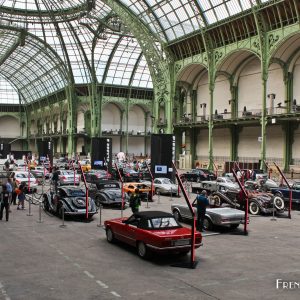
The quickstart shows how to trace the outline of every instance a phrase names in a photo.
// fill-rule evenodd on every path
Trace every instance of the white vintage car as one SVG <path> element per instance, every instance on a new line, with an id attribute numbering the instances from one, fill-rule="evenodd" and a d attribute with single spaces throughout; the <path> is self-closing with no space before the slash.
<path id="1" fill-rule="evenodd" d="M 155 178 L 153 183 L 154 185 L 154 190 L 156 194 L 167 194 L 178 195 L 178 185 L 174 183 L 168 178 L 160 177 L 162 178 Z M 150 187 L 151 187 L 151 182 L 149 181 L 143 181 L 143 183 Z"/>
<path id="2" fill-rule="evenodd" d="M 201 187 L 204 189 L 212 191 L 219 191 L 231 189 L 239 189 L 239 187 L 237 183 L 233 182 L 230 178 L 226 177 L 218 177 L 217 180 L 213 181 L 202 181 L 201 183 Z"/>

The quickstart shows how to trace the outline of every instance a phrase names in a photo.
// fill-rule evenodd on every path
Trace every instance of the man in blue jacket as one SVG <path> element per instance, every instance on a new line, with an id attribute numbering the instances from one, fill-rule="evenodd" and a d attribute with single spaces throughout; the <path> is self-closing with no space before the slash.
<path id="1" fill-rule="evenodd" d="M 209 206 L 209 201 L 207 197 L 207 191 L 205 190 L 203 190 L 200 195 L 199 193 L 196 198 L 197 208 L 197 226 L 196 226 L 198 231 L 203 232 L 203 225 L 205 217 L 206 211 L 206 207 Z"/>

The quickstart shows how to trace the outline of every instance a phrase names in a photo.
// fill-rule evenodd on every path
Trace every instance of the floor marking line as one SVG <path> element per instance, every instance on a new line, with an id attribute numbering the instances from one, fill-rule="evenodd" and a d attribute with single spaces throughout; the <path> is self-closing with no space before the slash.
<path id="1" fill-rule="evenodd" d="M 77 263 L 74 263 L 72 264 L 78 268 L 81 268 L 81 266 Z"/>
<path id="2" fill-rule="evenodd" d="M 119 294 L 114 291 L 111 291 L 111 294 L 117 297 L 121 297 Z"/>
<path id="3" fill-rule="evenodd" d="M 103 288 L 108 288 L 108 286 L 106 284 L 99 280 L 95 280 L 97 281 L 95 282 Z"/>
<path id="4" fill-rule="evenodd" d="M 87 271 L 85 270 L 84 272 L 88 277 L 93 279 L 95 276 Z"/>
<path id="5" fill-rule="evenodd" d="M 70 257 L 65 255 L 64 258 L 68 260 L 70 260 Z"/>

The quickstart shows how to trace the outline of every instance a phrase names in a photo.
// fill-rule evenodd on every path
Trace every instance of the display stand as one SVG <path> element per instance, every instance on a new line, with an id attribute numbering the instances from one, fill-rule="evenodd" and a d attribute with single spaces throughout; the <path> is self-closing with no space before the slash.
<path id="1" fill-rule="evenodd" d="M 244 195 L 246 201 L 245 206 L 245 213 L 244 230 L 244 235 L 248 235 L 247 224 L 248 226 L 248 209 L 249 203 L 248 192 L 247 192 L 237 176 L 235 171 L 236 170 L 232 169 L 232 172 L 238 184 Z"/>
<path id="2" fill-rule="evenodd" d="M 195 245 L 196 225 L 196 216 L 193 208 L 191 204 L 188 196 L 181 180 L 178 174 L 177 168 L 176 167 L 174 163 L 173 162 L 173 167 L 175 171 L 175 175 L 182 192 L 187 204 L 192 216 L 193 224 L 192 222 L 191 242 L 191 257 L 190 262 L 182 262 L 174 264 L 171 265 L 174 267 L 189 268 L 194 269 L 197 267 L 198 261 L 196 261 L 195 256 Z"/>
<path id="3" fill-rule="evenodd" d="M 73 161 L 72 159 L 72 167 L 74 174 L 74 187 L 76 185 L 76 181 L 75 176 L 76 176 L 76 172 Z M 82 167 L 81 170 L 82 172 Z"/>
<path id="4" fill-rule="evenodd" d="M 234 164 L 239 171 L 240 172 L 242 181 L 239 180 L 239 181 L 242 185 L 244 188 L 244 174 L 241 170 L 237 162 L 234 162 Z"/>
<path id="5" fill-rule="evenodd" d="M 218 169 L 214 161 L 212 162 L 214 167 L 215 172 L 215 176 L 217 179 L 218 175 Z"/>
<path id="6" fill-rule="evenodd" d="M 88 188 L 84 172 L 83 171 L 81 164 L 78 161 L 78 164 L 82 173 L 84 183 L 86 190 L 86 222 L 89 218 L 88 211 L 89 202 L 88 204 Z"/>
<path id="7" fill-rule="evenodd" d="M 288 218 L 292 219 L 291 218 L 292 201 L 292 189 L 285 176 L 279 167 L 275 162 L 273 162 L 275 166 L 279 172 L 281 176 L 282 180 L 284 180 L 289 190 L 289 201 L 288 214 Z"/>
<path id="8" fill-rule="evenodd" d="M 123 179 L 121 175 L 120 171 L 117 164 L 115 162 L 115 167 L 118 173 L 120 181 L 121 181 L 121 197 L 122 201 L 121 214 L 121 218 L 123 218 L 124 202 L 124 192 L 123 183 Z"/>
<path id="9" fill-rule="evenodd" d="M 151 198 L 153 202 L 154 192 L 154 178 L 152 173 L 148 165 L 149 164 L 146 164 L 148 171 L 151 177 Z M 148 202 L 147 204 L 147 209 L 148 207 Z"/>

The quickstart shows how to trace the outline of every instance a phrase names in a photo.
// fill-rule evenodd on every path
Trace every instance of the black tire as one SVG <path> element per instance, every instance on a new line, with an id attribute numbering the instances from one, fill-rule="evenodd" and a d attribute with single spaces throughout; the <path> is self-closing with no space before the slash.
<path id="1" fill-rule="evenodd" d="M 50 210 L 50 209 L 47 197 L 45 195 L 43 198 L 43 206 L 45 211 L 49 212 Z"/>
<path id="2" fill-rule="evenodd" d="M 249 207 L 249 212 L 253 215 L 259 215 L 261 212 L 261 210 L 259 206 L 256 202 L 252 201 L 254 202 L 250 202 Z"/>
<path id="3" fill-rule="evenodd" d="M 101 201 L 100 203 L 100 198 L 101 197 L 97 196 L 95 198 L 95 203 L 97 207 L 100 207 Z"/>
<path id="4" fill-rule="evenodd" d="M 275 196 L 273 200 L 274 202 L 274 207 L 278 210 L 284 210 L 285 206 L 284 200 L 280 197 L 279 196 Z"/>
<path id="5" fill-rule="evenodd" d="M 63 212 L 63 208 L 64 210 L 63 206 L 61 207 L 59 207 L 58 210 L 58 214 L 59 218 L 61 218 L 62 220 Z"/>
<path id="6" fill-rule="evenodd" d="M 182 221 L 182 218 L 180 212 L 178 210 L 174 210 L 173 212 L 174 218 L 178 221 Z"/>
<path id="7" fill-rule="evenodd" d="M 114 234 L 111 228 L 107 228 L 106 231 L 106 238 L 109 243 L 113 243 L 115 240 Z"/>
<path id="8" fill-rule="evenodd" d="M 239 227 L 239 224 L 231 224 L 230 227 L 231 229 L 235 229 Z"/>
<path id="9" fill-rule="evenodd" d="M 201 182 L 200 176 L 199 178 L 198 176 L 196 182 L 199 183 Z"/>
<path id="10" fill-rule="evenodd" d="M 137 243 L 137 252 L 138 256 L 144 259 L 149 257 L 149 250 L 145 244 L 146 243 L 144 243 L 140 241 L 138 242 Z"/>
<path id="11" fill-rule="evenodd" d="M 204 220 L 203 225 L 204 229 L 209 231 L 212 230 L 213 226 L 212 221 L 208 218 L 206 217 Z"/>
<path id="12" fill-rule="evenodd" d="M 186 251 L 182 251 L 177 254 L 182 257 L 185 256 L 189 254 L 190 250 Z"/>
<path id="13" fill-rule="evenodd" d="M 158 194 L 156 195 L 160 194 L 159 188 L 155 188 L 155 194 Z"/>
<path id="14" fill-rule="evenodd" d="M 216 207 L 220 207 L 222 205 L 222 201 L 219 195 L 214 195 L 213 197 L 214 201 L 214 204 Z"/>

